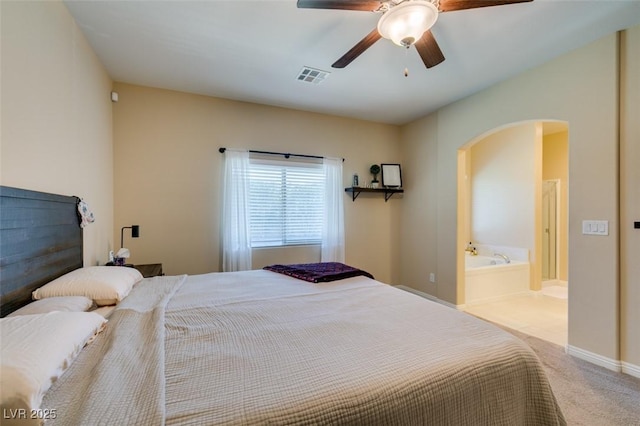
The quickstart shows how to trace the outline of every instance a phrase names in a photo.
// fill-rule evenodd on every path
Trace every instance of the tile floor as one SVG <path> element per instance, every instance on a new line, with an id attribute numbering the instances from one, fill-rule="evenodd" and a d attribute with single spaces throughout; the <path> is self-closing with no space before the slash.
<path id="1" fill-rule="evenodd" d="M 541 292 L 503 298 L 499 300 L 480 304 L 467 305 L 464 310 L 471 314 L 516 330 L 557 344 L 566 347 L 567 343 L 567 324 L 568 320 L 567 299 L 567 288 L 565 283 L 553 282 L 543 283 L 543 288 Z"/>

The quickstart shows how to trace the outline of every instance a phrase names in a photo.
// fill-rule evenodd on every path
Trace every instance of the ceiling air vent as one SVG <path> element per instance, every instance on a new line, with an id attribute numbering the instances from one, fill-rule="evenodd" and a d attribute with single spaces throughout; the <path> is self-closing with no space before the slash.
<path id="1" fill-rule="evenodd" d="M 304 66 L 301 71 L 297 77 L 297 80 L 314 84 L 319 84 L 325 80 L 329 76 L 330 72 L 324 71 L 317 69 L 312 68 Z"/>

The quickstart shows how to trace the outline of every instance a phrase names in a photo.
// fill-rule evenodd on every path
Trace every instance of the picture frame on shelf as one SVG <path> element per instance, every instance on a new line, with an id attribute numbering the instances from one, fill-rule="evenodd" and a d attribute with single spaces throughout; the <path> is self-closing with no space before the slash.
<path id="1" fill-rule="evenodd" d="M 392 188 L 402 188 L 401 164 L 382 163 L 381 166 L 382 186 Z"/>

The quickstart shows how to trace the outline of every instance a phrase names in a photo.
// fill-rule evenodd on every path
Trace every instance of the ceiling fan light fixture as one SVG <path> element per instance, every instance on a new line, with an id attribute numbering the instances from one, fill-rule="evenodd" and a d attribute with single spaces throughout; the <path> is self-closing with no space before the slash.
<path id="1" fill-rule="evenodd" d="M 413 44 L 420 39 L 422 35 L 434 25 L 438 16 L 438 9 L 429 1 L 417 0 L 403 2 L 393 7 L 383 14 L 378 23 L 377 29 L 381 36 L 400 46 L 407 47 Z"/>

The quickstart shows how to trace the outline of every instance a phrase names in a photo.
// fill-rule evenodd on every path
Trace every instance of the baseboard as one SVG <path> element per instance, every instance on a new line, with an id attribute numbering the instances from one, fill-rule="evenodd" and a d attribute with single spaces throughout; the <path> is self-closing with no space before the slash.
<path id="1" fill-rule="evenodd" d="M 458 310 L 463 310 L 465 305 L 456 305 L 438 298 L 427 293 L 425 293 L 407 286 L 401 285 L 397 285 L 393 287 L 415 294 L 419 296 L 435 302 L 449 307 Z"/>
<path id="2" fill-rule="evenodd" d="M 569 287 L 568 286 L 568 282 L 566 281 L 561 280 L 557 279 L 552 279 L 554 280 L 543 280 L 542 283 L 542 287 L 555 286 Z"/>
<path id="3" fill-rule="evenodd" d="M 567 345 L 566 352 L 570 355 L 607 369 L 621 373 L 635 375 L 631 372 L 635 369 L 638 374 L 638 367 L 631 364 L 626 363 L 600 355 L 569 345 Z M 624 363 L 626 366 L 622 367 Z"/>
<path id="4" fill-rule="evenodd" d="M 622 361 L 621 364 L 621 368 L 623 373 L 628 374 L 637 378 L 640 378 L 640 366 L 629 363 Z"/>

